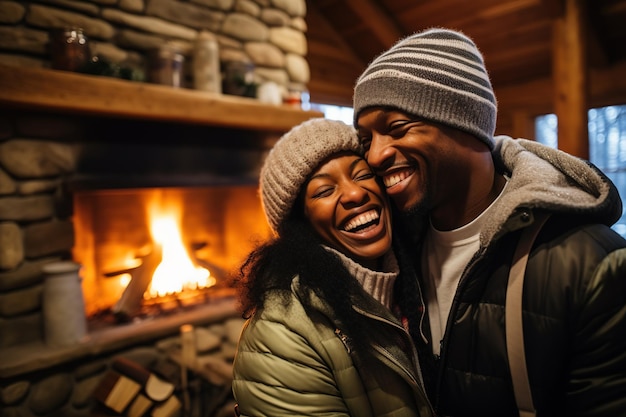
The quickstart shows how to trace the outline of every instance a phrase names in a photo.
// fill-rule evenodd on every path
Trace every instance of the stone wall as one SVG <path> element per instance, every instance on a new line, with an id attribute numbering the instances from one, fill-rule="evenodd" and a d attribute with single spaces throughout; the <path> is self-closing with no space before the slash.
<path id="1" fill-rule="evenodd" d="M 70 259 L 74 240 L 71 218 L 72 212 L 72 197 L 65 191 L 64 178 L 73 172 L 76 161 L 75 142 L 80 135 L 81 125 L 75 118 L 33 114 L 28 116 L 5 112 L 0 118 L 0 349 L 8 347 L 42 340 L 43 319 L 41 306 L 43 285 L 42 266 L 55 260 Z"/>
<path id="2" fill-rule="evenodd" d="M 177 326 L 153 326 L 154 321 L 145 321 L 146 329 L 134 323 L 118 326 L 106 332 L 91 332 L 85 341 L 67 347 L 51 347 L 46 344 L 42 306 L 44 279 L 40 268 L 55 260 L 70 259 L 74 242 L 72 220 L 72 197 L 66 188 L 66 179 L 74 173 L 80 148 L 90 123 L 88 118 L 31 112 L 5 111 L 0 118 L 0 417 L 87 417 L 113 415 L 94 398 L 94 393 L 117 358 L 125 358 L 175 385 L 174 395 L 182 403 L 186 395 L 190 397 L 191 416 L 213 417 L 232 416 L 234 407 L 230 384 L 232 361 L 243 322 L 232 301 L 227 299 L 210 304 L 208 313 L 195 314 L 187 323 L 194 324 L 196 367 L 188 372 L 188 390 L 181 388 L 181 339 Z M 187 318 L 176 313 L 175 318 L 180 321 Z M 118 336 L 102 336 L 117 332 Z"/>
<path id="3" fill-rule="evenodd" d="M 186 64 L 192 61 L 192 45 L 199 33 L 206 30 L 217 37 L 221 62 L 245 62 L 254 64 L 256 82 L 274 81 L 285 91 L 290 89 L 305 90 L 309 77 L 309 68 L 306 59 L 307 50 L 305 17 L 306 13 L 305 0 L 91 0 L 36 0 L 32 1 L 0 0 L 0 63 L 12 65 L 50 67 L 49 36 L 52 29 L 72 26 L 81 27 L 88 38 L 93 54 L 115 63 L 146 69 L 147 52 L 172 41 L 181 47 L 186 56 Z"/>
<path id="4" fill-rule="evenodd" d="M 101 384 L 106 374 L 111 371 L 114 361 L 120 358 L 129 360 L 146 371 L 175 386 L 174 394 L 182 409 L 172 416 L 225 417 L 234 415 L 234 402 L 231 390 L 232 376 L 232 362 L 243 320 L 233 313 L 208 325 L 195 326 L 194 331 L 196 357 L 192 367 L 186 368 L 187 387 L 183 388 L 181 362 L 181 336 L 177 334 L 97 355 L 82 355 L 54 366 L 37 371 L 0 379 L 0 416 L 46 417 L 85 417 L 117 415 L 99 401 L 94 393 L 101 389 Z M 182 413 L 185 397 L 189 398 L 188 412 Z M 155 401 L 154 408 L 160 404 Z M 11 359 L 5 356 L 3 360 Z M 151 415 L 149 410 L 145 415 Z"/>

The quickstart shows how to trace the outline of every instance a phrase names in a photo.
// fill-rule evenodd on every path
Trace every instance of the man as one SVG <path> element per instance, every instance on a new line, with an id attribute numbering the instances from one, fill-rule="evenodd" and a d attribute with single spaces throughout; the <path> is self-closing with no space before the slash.
<path id="1" fill-rule="evenodd" d="M 418 348 L 428 395 L 439 414 L 449 416 L 518 416 L 507 352 L 505 323 L 505 300 L 513 253 L 523 231 L 543 213 L 551 214 L 534 243 L 528 261 L 523 289 L 522 310 L 526 365 L 534 406 L 539 416 L 626 416 L 626 241 L 609 228 L 621 215 L 621 201 L 613 184 L 601 172 L 587 162 L 534 142 L 501 136 L 494 138 L 497 104 L 482 57 L 473 41 L 459 32 L 434 28 L 408 37 L 375 59 L 358 79 L 354 91 L 354 119 L 368 162 L 382 179 L 390 197 L 403 216 L 395 218 L 403 231 L 410 230 L 411 244 L 421 289 L 418 293 L 428 319 L 409 322 Z"/>

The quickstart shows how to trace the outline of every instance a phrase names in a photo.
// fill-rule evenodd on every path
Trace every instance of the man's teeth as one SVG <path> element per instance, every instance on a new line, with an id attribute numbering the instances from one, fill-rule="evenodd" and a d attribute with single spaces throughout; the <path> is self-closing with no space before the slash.
<path id="1" fill-rule="evenodd" d="M 397 173 L 383 177 L 383 181 L 386 188 L 389 188 L 395 185 L 408 177 L 410 175 L 406 172 L 399 172 Z"/>
<path id="2" fill-rule="evenodd" d="M 363 225 L 374 221 L 379 218 L 379 213 L 375 210 L 371 210 L 356 217 L 349 222 L 345 227 L 345 231 L 351 231 Z"/>

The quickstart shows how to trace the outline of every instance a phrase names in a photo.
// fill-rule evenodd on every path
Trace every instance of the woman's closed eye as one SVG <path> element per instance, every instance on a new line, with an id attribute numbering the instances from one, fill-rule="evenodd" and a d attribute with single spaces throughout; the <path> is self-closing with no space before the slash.
<path id="1" fill-rule="evenodd" d="M 353 177 L 355 181 L 363 181 L 371 179 L 375 177 L 375 174 L 369 169 L 365 170 L 367 171 L 360 171 L 353 176 L 355 177 Z"/>
<path id="2" fill-rule="evenodd" d="M 361 181 L 368 180 L 375 177 L 375 175 L 373 171 L 366 161 L 366 160 L 362 158 L 358 158 L 353 164 L 352 171 L 351 175 L 354 181 Z"/>
<path id="3" fill-rule="evenodd" d="M 312 198 L 316 199 L 326 197 L 331 195 L 334 191 L 335 187 L 333 186 L 322 186 L 324 187 L 319 187 L 315 190 L 311 196 Z"/>

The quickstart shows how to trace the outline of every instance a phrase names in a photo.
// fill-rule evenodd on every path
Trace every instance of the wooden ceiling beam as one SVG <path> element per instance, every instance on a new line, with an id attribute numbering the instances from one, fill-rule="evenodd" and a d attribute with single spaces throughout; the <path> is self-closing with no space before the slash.
<path id="1" fill-rule="evenodd" d="M 509 114 L 515 111 L 523 110 L 534 116 L 555 113 L 555 104 L 551 93 L 554 89 L 555 81 L 550 77 L 536 79 L 522 84 L 511 85 L 496 89 L 496 95 L 498 102 L 498 113 Z M 626 78 L 622 75 L 626 73 L 626 62 L 609 68 L 590 70 L 589 75 L 589 108 L 602 107 L 626 102 Z"/>
<path id="2" fill-rule="evenodd" d="M 350 60 L 356 65 L 363 67 L 365 66 L 365 62 L 356 55 L 353 50 L 344 39 L 334 28 L 328 21 L 322 12 L 316 7 L 315 2 L 307 2 L 307 17 L 309 21 L 315 21 L 314 25 L 309 24 L 307 37 L 309 42 L 315 39 L 317 34 L 324 33 L 325 38 L 332 38 L 332 44 L 333 49 L 340 51 L 346 59 Z"/>
<path id="3" fill-rule="evenodd" d="M 401 38 L 406 35 L 400 28 L 398 24 L 380 7 L 378 3 L 373 0 L 345 0 L 347 4 L 353 12 L 361 18 L 365 27 L 372 31 L 375 35 L 386 48 L 390 47 L 394 44 Z"/>
<path id="4" fill-rule="evenodd" d="M 546 11 L 548 16 L 554 19 L 559 18 L 564 16 L 565 12 L 565 0 L 541 0 L 541 3 Z"/>
<path id="5" fill-rule="evenodd" d="M 514 14 L 523 10 L 535 7 L 539 2 L 536 0 L 515 0 L 517 1 L 501 2 L 492 6 L 486 7 L 482 10 L 477 12 L 477 16 L 481 18 L 486 20 L 500 18 L 505 15 Z"/>

